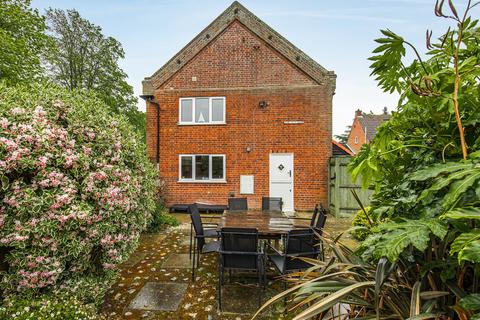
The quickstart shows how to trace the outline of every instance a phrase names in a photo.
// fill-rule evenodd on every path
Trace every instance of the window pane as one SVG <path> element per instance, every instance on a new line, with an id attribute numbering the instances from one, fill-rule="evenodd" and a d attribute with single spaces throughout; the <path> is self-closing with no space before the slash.
<path id="1" fill-rule="evenodd" d="M 192 157 L 190 156 L 182 156 L 181 159 L 181 179 L 192 179 L 192 170 L 193 166 L 192 165 Z"/>
<path id="2" fill-rule="evenodd" d="M 195 122 L 200 123 L 207 123 L 210 121 L 209 118 L 209 99 L 207 98 L 197 98 L 195 102 Z"/>
<path id="3" fill-rule="evenodd" d="M 187 100 L 181 100 L 181 122 L 192 122 L 193 120 L 192 116 L 193 106 L 193 100 L 189 99 Z"/>
<path id="4" fill-rule="evenodd" d="M 212 121 L 216 121 L 223 122 L 224 120 L 224 99 L 212 99 Z"/>
<path id="5" fill-rule="evenodd" d="M 212 156 L 212 179 L 223 179 L 224 177 L 223 157 L 221 156 Z"/>
<path id="6" fill-rule="evenodd" d="M 198 180 L 208 180 L 209 178 L 209 156 L 195 156 L 195 162 L 196 168 L 195 166 L 196 174 L 195 179 Z"/>

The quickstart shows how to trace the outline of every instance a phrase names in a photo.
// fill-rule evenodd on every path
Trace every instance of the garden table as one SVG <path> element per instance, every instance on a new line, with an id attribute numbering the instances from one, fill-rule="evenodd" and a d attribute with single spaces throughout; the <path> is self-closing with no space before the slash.
<path id="1" fill-rule="evenodd" d="M 265 238 L 280 237 L 296 227 L 293 222 L 289 217 L 282 213 L 277 211 L 244 210 L 238 211 L 231 211 L 225 210 L 218 224 L 218 231 L 223 227 L 244 228 L 255 228 L 258 230 L 259 238 Z"/>

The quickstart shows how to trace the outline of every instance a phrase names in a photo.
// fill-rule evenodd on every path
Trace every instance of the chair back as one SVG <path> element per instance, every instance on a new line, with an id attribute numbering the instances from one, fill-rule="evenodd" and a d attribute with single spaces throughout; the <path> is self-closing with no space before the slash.
<path id="1" fill-rule="evenodd" d="M 284 264 L 284 272 L 305 269 L 311 266 L 310 264 L 298 258 L 300 257 L 317 258 L 319 251 L 319 241 L 311 228 L 307 229 L 297 229 L 289 231 L 285 239 L 285 256 L 286 260 Z"/>
<path id="2" fill-rule="evenodd" d="M 262 197 L 262 210 L 265 211 L 277 211 L 282 212 L 282 208 L 283 202 L 281 197 Z"/>
<path id="3" fill-rule="evenodd" d="M 195 232 L 196 236 L 202 236 L 204 235 L 204 231 L 199 210 L 196 204 L 193 204 L 188 206 L 187 210 L 190 215 L 192 224 Z M 198 247 L 199 249 L 204 248 L 203 247 L 205 243 L 205 239 L 202 237 L 197 237 L 197 241 Z"/>
<path id="4" fill-rule="evenodd" d="M 315 206 L 312 216 L 310 223 L 310 227 L 314 227 L 316 223 L 317 218 L 319 210 L 318 207 L 318 205 L 315 205 Z"/>
<path id="5" fill-rule="evenodd" d="M 247 198 L 228 198 L 228 209 L 231 211 L 235 211 L 248 210 L 248 207 Z"/>
<path id="6" fill-rule="evenodd" d="M 327 211 L 323 208 L 325 207 L 321 206 L 320 209 L 317 221 L 314 227 L 315 231 L 321 235 L 322 235 L 324 227 L 326 222 L 327 216 Z"/>
<path id="7" fill-rule="evenodd" d="M 221 229 L 221 250 L 220 250 L 222 266 L 225 268 L 229 268 L 251 270 L 256 270 L 258 267 L 258 233 L 257 229 L 251 228 L 225 228 L 227 227 Z"/>

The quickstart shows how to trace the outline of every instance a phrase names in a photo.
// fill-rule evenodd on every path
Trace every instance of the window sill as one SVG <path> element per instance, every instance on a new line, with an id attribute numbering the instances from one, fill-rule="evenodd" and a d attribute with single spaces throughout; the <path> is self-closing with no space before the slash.
<path id="1" fill-rule="evenodd" d="M 177 180 L 178 183 L 192 183 L 196 184 L 200 183 L 211 184 L 217 184 L 215 183 L 224 184 L 228 182 L 225 180 Z"/>
<path id="2" fill-rule="evenodd" d="M 228 124 L 225 122 L 219 122 L 217 123 L 177 123 L 178 126 L 209 126 L 207 125 L 214 126 L 220 126 Z"/>

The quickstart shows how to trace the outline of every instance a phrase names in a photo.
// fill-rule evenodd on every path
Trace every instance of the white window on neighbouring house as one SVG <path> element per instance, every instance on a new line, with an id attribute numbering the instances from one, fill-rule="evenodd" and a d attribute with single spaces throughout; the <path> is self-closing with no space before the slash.
<path id="1" fill-rule="evenodd" d="M 225 118 L 226 114 L 225 107 L 225 97 L 198 97 L 196 98 L 180 98 L 179 103 L 179 124 L 225 124 Z"/>
<path id="2" fill-rule="evenodd" d="M 355 144 L 358 144 L 358 136 L 355 136 L 354 141 Z"/>
<path id="3" fill-rule="evenodd" d="M 220 182 L 225 181 L 225 155 L 179 155 L 179 181 L 188 182 Z"/>

